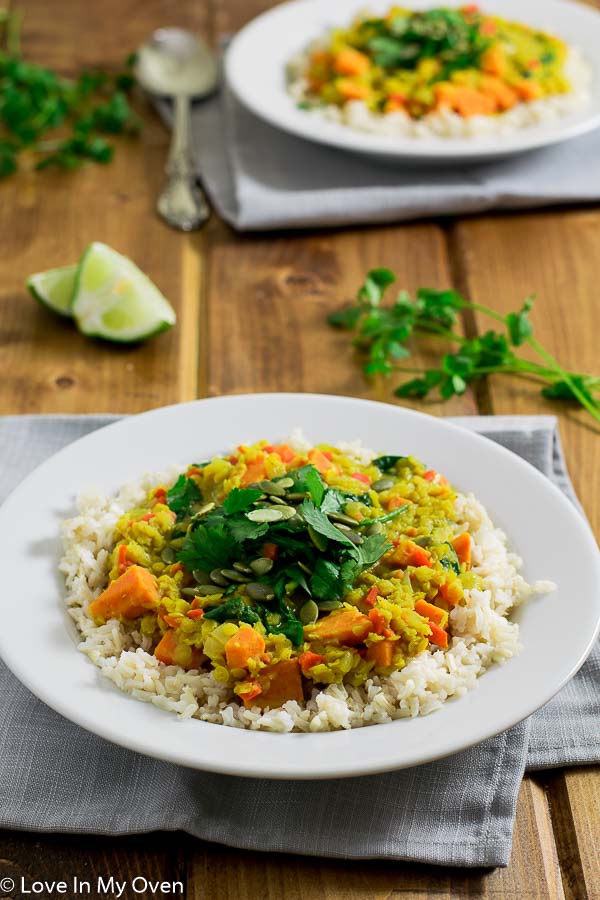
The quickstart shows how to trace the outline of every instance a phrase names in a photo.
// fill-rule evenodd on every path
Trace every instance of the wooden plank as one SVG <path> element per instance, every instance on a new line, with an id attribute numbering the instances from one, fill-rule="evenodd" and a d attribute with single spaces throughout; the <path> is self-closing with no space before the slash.
<path id="1" fill-rule="evenodd" d="M 419 286 L 446 287 L 451 283 L 442 232 L 432 224 L 323 232 L 298 235 L 235 236 L 226 227 L 215 221 L 209 232 L 207 288 L 209 350 L 209 392 L 213 394 L 261 391 L 310 391 L 358 396 L 393 402 L 393 387 L 400 379 L 380 380 L 371 385 L 364 379 L 348 333 L 330 328 L 326 323 L 326 315 L 352 299 L 370 267 L 388 266 L 398 273 L 399 285 L 413 291 Z M 408 405 L 434 413 L 465 414 L 475 413 L 474 399 L 469 395 L 444 405 L 433 402 L 425 405 L 406 401 Z M 410 365 L 425 365 L 430 356 L 420 348 L 410 360 Z"/>
<path id="2" fill-rule="evenodd" d="M 536 337 L 566 369 L 600 375 L 596 336 L 598 328 L 597 283 L 597 261 L 600 250 L 600 213 L 594 209 L 574 212 L 554 211 L 470 220 L 458 224 L 454 231 L 453 241 L 458 253 L 463 285 L 472 299 L 492 307 L 503 314 L 518 307 L 524 297 L 535 292 L 538 297 L 533 315 Z M 548 793 L 566 896 L 575 899 L 598 896 L 597 876 L 599 865 L 597 844 L 600 767 L 580 771 L 560 773 L 548 781 Z M 597 428 L 585 413 L 541 400 L 536 386 L 518 379 L 496 376 L 488 381 L 488 397 L 493 413 L 533 413 L 548 412 L 557 414 L 570 474 L 596 535 L 600 535 L 600 445 Z M 482 317 L 477 316 L 478 328 L 484 327 Z"/>
<path id="3" fill-rule="evenodd" d="M 526 900 L 561 900 L 564 896 L 542 789 L 528 778 L 522 786 L 514 837 L 513 861 L 507 869 L 454 869 L 394 862 L 332 860 L 283 855 L 252 853 L 198 843 L 194 846 L 188 878 L 188 900 L 236 900 L 241 897 L 256 900 L 342 900 L 386 900 L 390 898 L 413 900 L 429 896 L 445 900 L 467 897 L 490 898 L 522 898 Z"/>
<path id="4" fill-rule="evenodd" d="M 43 897 L 60 896 L 57 891 L 32 889 L 33 882 L 67 882 L 68 890 L 61 896 L 98 898 L 119 896 L 119 890 L 114 887 L 115 882 L 126 884 L 120 895 L 122 900 L 133 900 L 137 897 L 168 896 L 185 900 L 187 893 L 185 865 L 186 849 L 193 840 L 185 835 L 175 835 L 158 832 L 150 834 L 125 837 L 68 835 L 38 835 L 22 832 L 0 831 L 0 879 L 11 878 L 15 884 L 15 889 L 6 891 L 11 896 L 5 900 L 27 900 L 34 896 Z M 152 883 L 169 882 L 172 886 L 171 894 L 166 894 L 146 889 L 142 878 Z M 111 891 L 109 880 L 111 875 L 114 880 Z M 82 882 L 89 883 L 89 889 Z M 75 878 L 78 886 L 75 891 Z"/>
<path id="5" fill-rule="evenodd" d="M 198 326 L 200 314 L 200 260 L 204 235 L 185 236 L 168 228 L 155 216 L 154 205 L 162 181 L 168 138 L 166 131 L 141 97 L 136 100 L 145 124 L 138 140 L 119 139 L 113 162 L 107 166 L 88 166 L 77 172 L 25 172 L 3 181 L 0 223 L 3 251 L 0 263 L 0 347 L 3 375 L 0 385 L 0 413 L 105 411 L 132 412 L 198 396 Z M 75 261 L 88 242 L 102 240 L 134 259 L 174 304 L 179 314 L 178 328 L 146 344 L 128 348 L 109 345 L 80 336 L 69 322 L 58 319 L 30 300 L 23 286 L 25 277 L 34 271 Z M 153 30 L 167 22 L 206 29 L 206 9 L 201 3 L 180 9 L 165 1 L 89 4 L 68 0 L 62 4 L 60 16 L 52 16 L 43 0 L 30 0 L 25 4 L 24 53 L 33 60 L 52 65 L 63 71 L 74 71 L 84 65 L 115 66 Z M 109 22 L 119 23 L 119 27 L 106 27 Z"/>

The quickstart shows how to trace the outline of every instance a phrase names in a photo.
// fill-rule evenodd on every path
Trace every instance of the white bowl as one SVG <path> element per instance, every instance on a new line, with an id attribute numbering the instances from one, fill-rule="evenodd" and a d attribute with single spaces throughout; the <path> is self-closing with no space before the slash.
<path id="1" fill-rule="evenodd" d="M 592 70 L 591 99 L 587 105 L 557 120 L 534 125 L 503 135 L 494 134 L 460 138 L 426 137 L 391 137 L 357 131 L 346 125 L 327 120 L 318 114 L 300 110 L 288 92 L 286 82 L 286 66 L 290 59 L 303 52 L 310 42 L 326 33 L 330 28 L 347 26 L 356 14 L 366 9 L 375 14 L 385 13 L 393 4 L 390 0 L 294 0 L 260 15 L 239 32 L 228 49 L 225 68 L 228 85 L 240 102 L 256 115 L 277 127 L 305 139 L 389 161 L 420 163 L 456 164 L 494 159 L 548 146 L 585 134 L 600 125 L 600 14 L 587 6 L 568 0 L 487 0 L 481 6 L 486 13 L 494 14 L 545 30 L 580 48 Z M 409 7 L 419 10 L 435 6 L 434 0 L 411 0 Z M 465 0 L 443 0 L 445 6 L 463 6 Z"/>
<path id="2" fill-rule="evenodd" d="M 528 463 L 491 441 L 445 421 L 394 406 L 349 398 L 304 394 L 268 394 L 208 399 L 159 409 L 114 423 L 69 445 L 35 470 L 0 507 L 0 565 L 4 576 L 0 602 L 0 655 L 20 680 L 44 702 L 75 723 L 118 744 L 155 757 L 200 769 L 245 776 L 302 779 L 362 775 L 421 764 L 459 751 L 512 726 L 548 701 L 579 668 L 594 643 L 600 622 L 600 557 L 587 523 L 561 492 Z M 73 513 L 74 494 L 92 484 L 109 493 L 144 473 L 228 450 L 241 442 L 282 439 L 299 424 L 313 442 L 360 439 L 381 452 L 411 453 L 444 472 L 461 490 L 471 491 L 485 504 L 495 522 L 508 533 L 511 544 L 525 560 L 524 575 L 530 581 L 549 578 L 559 585 L 555 593 L 528 601 L 517 613 L 524 650 L 507 664 L 486 671 L 475 690 L 430 715 L 341 732 L 277 734 L 238 729 L 192 719 L 185 721 L 119 691 L 76 647 L 77 636 L 63 605 L 64 587 L 56 569 L 61 555 L 59 522 Z"/>

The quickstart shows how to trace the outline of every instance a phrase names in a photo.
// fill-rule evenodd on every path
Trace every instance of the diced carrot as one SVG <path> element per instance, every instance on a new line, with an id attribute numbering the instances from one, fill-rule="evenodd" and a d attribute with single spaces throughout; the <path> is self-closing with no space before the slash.
<path id="1" fill-rule="evenodd" d="M 339 75 L 358 76 L 365 74 L 369 69 L 370 63 L 369 57 L 363 53 L 351 47 L 346 47 L 336 54 L 334 60 L 334 69 Z"/>
<path id="2" fill-rule="evenodd" d="M 498 43 L 494 43 L 482 55 L 480 62 L 481 67 L 487 74 L 502 76 L 506 69 L 506 57 L 502 45 Z"/>
<path id="3" fill-rule="evenodd" d="M 306 674 L 309 669 L 321 663 L 325 662 L 325 657 L 311 651 L 304 651 L 298 658 L 302 672 Z"/>
<path id="4" fill-rule="evenodd" d="M 162 618 L 165 623 L 170 627 L 176 629 L 180 626 L 181 621 L 181 617 L 169 614 L 165 614 Z"/>
<path id="5" fill-rule="evenodd" d="M 538 84 L 530 79 L 524 79 L 514 84 L 514 88 L 517 92 L 521 100 L 527 101 L 532 101 L 540 98 L 541 94 L 541 89 Z"/>
<path id="6" fill-rule="evenodd" d="M 387 510 L 389 511 L 400 508 L 400 507 L 413 502 L 402 497 L 397 496 L 393 496 L 387 501 L 386 506 Z"/>
<path id="7" fill-rule="evenodd" d="M 410 540 L 406 540 L 401 542 L 396 549 L 385 555 L 385 561 L 392 565 L 397 565 L 401 567 L 412 566 L 418 567 L 423 566 L 432 567 L 429 551 Z"/>
<path id="8" fill-rule="evenodd" d="M 428 640 L 435 645 L 443 649 L 447 649 L 448 645 L 448 633 L 437 625 L 429 619 L 428 624 L 431 630 L 431 634 Z"/>
<path id="9" fill-rule="evenodd" d="M 285 444 L 281 445 L 273 446 L 273 450 L 281 459 L 285 464 L 292 462 L 296 456 L 296 452 L 288 445 Z"/>
<path id="10" fill-rule="evenodd" d="M 439 586 L 438 592 L 442 599 L 450 606 L 455 606 L 459 603 L 463 596 L 462 588 L 459 581 L 455 581 L 449 584 L 445 582 Z"/>
<path id="11" fill-rule="evenodd" d="M 184 568 L 182 564 L 178 562 L 170 566 L 170 575 L 174 575 L 178 572 L 183 571 Z"/>
<path id="12" fill-rule="evenodd" d="M 479 11 L 479 6 L 476 4 L 468 4 L 461 7 L 460 10 L 463 14 L 471 15 Z"/>
<path id="13" fill-rule="evenodd" d="M 165 633 L 156 647 L 154 653 L 155 657 L 166 665 L 178 665 L 185 669 L 192 669 L 199 668 L 206 658 L 199 648 L 192 647 L 178 640 L 177 634 L 174 630 L 170 630 Z"/>
<path id="14" fill-rule="evenodd" d="M 189 466 L 186 472 L 186 477 L 190 477 L 193 475 L 197 475 L 201 474 L 201 470 L 199 467 L 195 466 Z"/>
<path id="15" fill-rule="evenodd" d="M 166 489 L 159 487 L 154 491 L 155 502 L 164 505 L 166 504 Z"/>
<path id="16" fill-rule="evenodd" d="M 323 454 L 328 460 L 333 461 L 333 453 L 330 451 L 322 451 Z"/>
<path id="17" fill-rule="evenodd" d="M 195 608 L 188 611 L 187 613 L 187 617 L 194 620 L 202 618 L 204 615 L 204 610 L 199 608 Z"/>
<path id="18" fill-rule="evenodd" d="M 258 676 L 257 681 L 261 688 L 261 693 L 250 701 L 243 697 L 246 706 L 256 705 L 264 709 L 266 707 L 276 708 L 281 706 L 289 700 L 294 700 L 299 703 L 304 703 L 304 697 L 299 663 L 297 658 L 293 659 L 283 660 L 263 668 Z"/>
<path id="19" fill-rule="evenodd" d="M 127 570 L 108 586 L 104 592 L 89 605 L 89 612 L 92 617 L 106 621 L 112 618 L 137 618 L 149 610 L 155 609 L 158 605 L 159 599 L 158 583 L 154 575 L 146 569 L 138 565 L 132 565 Z"/>
<path id="20" fill-rule="evenodd" d="M 261 554 L 264 557 L 274 560 L 276 560 L 278 555 L 278 545 L 275 543 L 267 542 L 262 545 Z"/>
<path id="21" fill-rule="evenodd" d="M 332 466 L 332 461 L 326 457 L 324 453 L 315 447 L 314 449 L 309 450 L 308 457 L 309 462 L 322 474 L 328 471 Z"/>
<path id="22" fill-rule="evenodd" d="M 378 635 L 382 634 L 387 627 L 386 618 L 380 610 L 374 608 L 369 611 L 368 617 L 371 623 L 371 631 Z"/>
<path id="23" fill-rule="evenodd" d="M 323 65 L 329 63 L 331 55 L 328 51 L 320 49 L 312 52 L 310 57 L 311 63 L 319 65 Z"/>
<path id="24" fill-rule="evenodd" d="M 537 69 L 541 66 L 541 62 L 539 59 L 533 58 L 526 63 L 526 68 L 532 71 Z"/>
<path id="25" fill-rule="evenodd" d="M 367 594 L 364 598 L 364 602 L 367 606 L 372 607 L 374 606 L 377 600 L 379 593 L 377 585 L 373 585 L 370 589 Z"/>
<path id="26" fill-rule="evenodd" d="M 496 33 L 497 27 L 495 23 L 491 20 L 486 20 L 481 24 L 480 29 L 481 33 L 487 36 L 489 36 Z"/>
<path id="27" fill-rule="evenodd" d="M 147 522 L 151 520 L 151 519 L 155 517 L 155 514 L 150 512 L 141 517 L 138 521 L 141 522 Z M 134 525 L 134 521 L 129 524 Z"/>
<path id="28" fill-rule="evenodd" d="M 259 453 L 254 460 L 246 463 L 246 470 L 242 476 L 241 483 L 244 486 L 261 480 L 265 475 L 264 453 Z"/>
<path id="29" fill-rule="evenodd" d="M 228 460 L 232 465 L 236 465 L 239 457 L 235 455 L 229 455 Z"/>
<path id="30" fill-rule="evenodd" d="M 377 667 L 392 666 L 395 641 L 387 640 L 383 640 L 372 644 L 367 648 L 366 659 L 374 661 Z"/>
<path id="31" fill-rule="evenodd" d="M 359 472 L 355 472 L 351 474 L 353 478 L 369 486 L 371 485 L 371 480 L 369 476 L 364 473 Z"/>
<path id="32" fill-rule="evenodd" d="M 323 618 L 313 625 L 307 627 L 306 633 L 309 639 L 317 638 L 324 641 L 334 641 L 351 646 L 361 643 L 371 630 L 372 623 L 369 618 L 355 608 L 342 608 L 331 613 Z"/>
<path id="33" fill-rule="evenodd" d="M 468 532 L 464 532 L 456 537 L 452 542 L 452 545 L 456 553 L 458 559 L 461 564 L 465 564 L 467 568 L 470 568 L 471 562 L 471 537 Z"/>
<path id="34" fill-rule="evenodd" d="M 225 653 L 227 664 L 230 668 L 245 668 L 251 659 L 258 658 L 265 650 L 265 642 L 261 634 L 250 625 L 244 624 L 225 644 Z"/>
<path id="35" fill-rule="evenodd" d="M 422 599 L 416 601 L 414 609 L 417 613 L 442 628 L 445 628 L 448 622 L 448 612 Z"/>
<path id="36" fill-rule="evenodd" d="M 117 558 L 117 567 L 120 574 L 124 573 L 128 567 L 132 565 L 132 562 L 128 560 L 127 555 L 127 548 L 125 544 L 121 544 L 118 551 Z"/>
<path id="37" fill-rule="evenodd" d="M 191 602 L 190 608 L 193 610 L 199 609 L 201 605 L 201 601 L 200 597 L 196 596 Z"/>
<path id="38" fill-rule="evenodd" d="M 244 702 L 247 707 L 251 705 L 250 701 L 254 699 L 262 693 L 262 688 L 258 682 L 254 681 L 255 682 L 247 682 L 244 684 L 249 686 L 249 690 L 240 691 L 239 695 Z"/>
<path id="39" fill-rule="evenodd" d="M 342 98 L 346 100 L 366 100 L 370 97 L 371 91 L 368 85 L 363 84 L 350 78 L 338 78 L 335 83 L 337 89 Z"/>

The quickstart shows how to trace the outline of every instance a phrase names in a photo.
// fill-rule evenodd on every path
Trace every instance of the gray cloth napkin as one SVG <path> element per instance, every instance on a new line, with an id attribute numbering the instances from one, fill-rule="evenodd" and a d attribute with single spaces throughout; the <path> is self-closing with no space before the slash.
<path id="1" fill-rule="evenodd" d="M 591 201 L 600 198 L 600 131 L 556 146 L 489 163 L 455 167 L 391 165 L 307 141 L 282 132 L 250 114 L 224 88 L 217 96 L 194 105 L 192 124 L 199 174 L 216 209 L 225 220 L 239 230 L 253 230 L 337 225 L 372 222 L 395 222 L 425 217 L 479 212 L 492 209 L 511 209 Z M 162 100 L 156 104 L 165 121 L 170 122 L 170 105 Z"/>
<path id="2" fill-rule="evenodd" d="M 248 849 L 332 857 L 400 859 L 456 866 L 505 866 L 509 861 L 517 793 L 525 769 L 598 761 L 600 755 L 597 735 L 600 653 L 597 647 L 581 671 L 557 697 L 531 718 L 499 736 L 445 760 L 400 772 L 339 781 L 277 782 L 202 773 L 154 760 L 110 744 L 62 718 L 35 698 L 0 663 L 0 826 L 29 830 L 113 834 L 180 829 L 207 840 Z M 116 418 L 105 416 L 25 416 L 0 418 L 0 500 L 35 466 L 66 444 Z M 576 501 L 567 475 L 554 417 L 473 417 L 456 421 L 499 441 L 533 463 Z"/>

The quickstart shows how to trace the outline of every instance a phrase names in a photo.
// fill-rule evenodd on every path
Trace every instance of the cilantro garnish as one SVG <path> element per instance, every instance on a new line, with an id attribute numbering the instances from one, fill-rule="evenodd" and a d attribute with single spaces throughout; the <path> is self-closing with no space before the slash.
<path id="1" fill-rule="evenodd" d="M 391 375 L 397 371 L 417 375 L 394 389 L 398 397 L 426 398 L 433 390 L 443 399 L 463 394 L 469 385 L 495 373 L 513 374 L 545 384 L 542 395 L 551 399 L 573 401 L 585 409 L 596 421 L 600 422 L 600 377 L 565 371 L 558 361 L 535 339 L 530 315 L 533 305 L 533 297 L 528 298 L 519 310 L 503 315 L 488 307 L 468 301 L 455 291 L 420 288 L 414 298 L 402 290 L 391 303 L 383 304 L 386 289 L 395 281 L 394 274 L 384 268 L 370 271 L 353 304 L 329 316 L 330 325 L 355 332 L 354 343 L 364 354 L 363 368 L 366 375 Z M 457 351 L 442 355 L 436 367 L 421 369 L 404 367 L 399 362 L 411 355 L 411 341 L 423 336 L 432 337 L 457 345 Z M 473 338 L 464 337 L 459 328 L 459 315 L 465 311 L 481 313 L 502 327 Z M 536 362 L 522 356 L 516 351 L 522 346 L 532 349 L 542 362 Z"/>
<path id="2" fill-rule="evenodd" d="M 192 504 L 201 499 L 201 493 L 196 483 L 193 479 L 181 474 L 176 481 L 167 492 L 166 497 L 167 504 L 171 510 L 181 517 L 189 513 Z"/>

